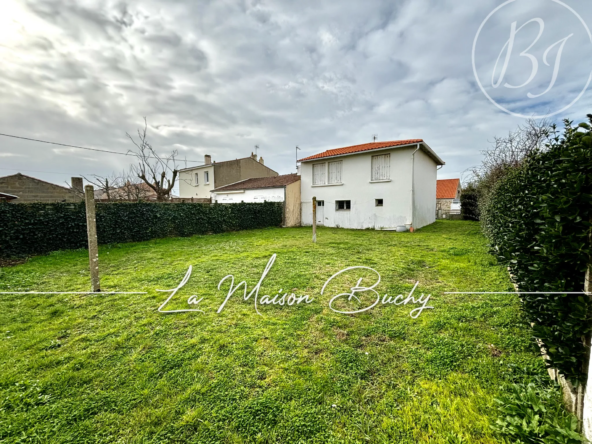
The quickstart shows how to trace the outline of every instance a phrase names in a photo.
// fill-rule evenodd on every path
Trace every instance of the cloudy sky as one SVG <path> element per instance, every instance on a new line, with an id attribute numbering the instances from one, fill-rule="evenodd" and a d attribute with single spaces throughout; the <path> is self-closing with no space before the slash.
<path id="1" fill-rule="evenodd" d="M 551 119 L 571 118 L 579 121 L 592 111 L 592 86 L 586 90 L 592 67 L 592 43 L 584 25 L 592 26 L 591 0 L 565 0 L 564 5 L 552 0 L 515 0 L 495 11 L 504 1 L 460 2 L 456 0 L 273 1 L 241 0 L 194 1 L 190 0 L 97 1 L 93 0 L 2 0 L 0 8 L 0 133 L 121 152 L 133 148 L 126 136 L 148 119 L 150 141 L 162 154 L 177 149 L 180 158 L 202 161 L 204 153 L 219 161 L 248 156 L 257 144 L 266 164 L 282 174 L 295 171 L 295 145 L 301 147 L 300 157 L 332 148 L 370 142 L 375 133 L 380 141 L 422 137 L 446 162 L 439 178 L 459 177 L 465 169 L 478 163 L 489 141 L 524 122 L 524 117 L 557 112 Z M 47 145 L 0 136 L 0 176 L 19 172 L 62 184 L 74 175 L 105 175 L 128 168 L 131 157 Z"/>

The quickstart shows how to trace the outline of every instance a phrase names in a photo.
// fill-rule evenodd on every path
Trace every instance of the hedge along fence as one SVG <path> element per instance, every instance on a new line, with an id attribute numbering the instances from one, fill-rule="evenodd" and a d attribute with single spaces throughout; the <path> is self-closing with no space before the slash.
<path id="1" fill-rule="evenodd" d="M 480 218 L 479 214 L 478 199 L 478 191 L 474 186 L 470 186 L 463 189 L 460 197 L 461 207 L 461 213 L 463 220 L 473 220 L 478 221 Z"/>
<path id="2" fill-rule="evenodd" d="M 142 241 L 173 236 L 185 236 L 260 228 L 281 226 L 283 214 L 283 203 L 272 202 L 258 203 L 242 203 L 227 205 L 216 204 L 212 205 L 189 203 L 152 203 L 139 202 L 135 203 L 97 203 L 97 227 L 99 244 L 103 244 Z M 76 204 L 64 203 L 36 204 L 0 204 L 0 256 L 5 258 L 47 253 L 57 250 L 87 248 L 86 216 L 84 203 Z"/>
<path id="3" fill-rule="evenodd" d="M 592 258 L 590 238 L 592 215 L 592 133 L 590 124 L 583 123 L 575 128 L 567 120 L 563 136 L 555 136 L 545 151 L 533 153 L 521 167 L 513 171 L 495 185 L 489 196 L 489 200 L 482 205 L 481 222 L 498 258 L 509 266 L 520 291 L 583 292 L 585 283 L 585 275 Z M 524 312 L 533 326 L 535 336 L 544 342 L 552 366 L 573 383 L 584 381 L 588 351 L 583 341 L 592 331 L 592 305 L 589 297 L 582 295 L 554 294 L 550 295 L 521 295 Z M 592 115 L 588 116 L 592 124 Z"/>

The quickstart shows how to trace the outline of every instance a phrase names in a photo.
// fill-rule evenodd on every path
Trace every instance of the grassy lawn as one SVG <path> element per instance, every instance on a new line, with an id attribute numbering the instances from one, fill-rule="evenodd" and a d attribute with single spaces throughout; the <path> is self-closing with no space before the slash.
<path id="1" fill-rule="evenodd" d="M 443 295 L 448 291 L 508 291 L 512 288 L 505 270 L 487 253 L 486 243 L 476 222 L 440 221 L 413 234 L 319 228 L 317 245 L 311 243 L 311 228 L 270 229 L 100 247 L 103 291 L 147 291 L 146 295 L 0 295 L 0 442 L 79 443 L 87 442 L 154 443 L 160 442 L 225 443 L 338 443 L 500 443 L 489 428 L 495 420 L 494 399 L 509 383 L 545 371 L 527 329 L 520 324 L 518 301 L 514 295 Z M 0 269 L 0 291 L 85 291 L 89 289 L 88 257 L 85 249 L 37 257 L 22 265 Z M 322 296 L 319 291 L 332 274 L 351 266 L 368 266 L 379 272 L 382 279 L 376 290 L 382 295 L 408 294 L 419 280 L 415 295 L 431 294 L 430 305 L 416 320 L 408 315 L 415 306 L 382 304 L 362 313 L 347 315 L 329 310 L 329 299 L 355 285 L 360 276 L 373 283 L 375 278 L 370 270 L 354 270 L 336 277 Z M 217 314 L 228 290 L 228 280 L 217 290 L 218 281 L 230 274 L 253 290 L 273 253 L 278 257 L 262 284 L 259 296 L 289 292 L 314 298 L 312 304 L 257 306 L 262 316 L 256 313 L 253 298 L 244 301 L 238 291 Z M 160 314 L 156 310 L 169 294 L 154 290 L 176 288 L 192 264 L 193 276 L 164 309 L 195 308 L 186 304 L 190 295 L 197 295 L 203 312 Z M 359 293 L 361 301 L 339 302 L 337 307 L 366 307 L 375 296 Z"/>

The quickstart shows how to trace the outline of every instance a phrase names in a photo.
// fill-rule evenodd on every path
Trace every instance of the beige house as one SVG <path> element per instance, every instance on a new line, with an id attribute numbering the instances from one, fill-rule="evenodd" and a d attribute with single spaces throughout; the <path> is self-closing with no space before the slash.
<path id="1" fill-rule="evenodd" d="M 300 177 L 296 174 L 290 174 L 273 177 L 255 178 L 243 180 L 232 184 L 217 188 L 212 191 L 212 202 L 231 204 L 243 202 L 284 202 L 284 226 L 289 227 L 300 226 L 301 214 Z"/>
<path id="2" fill-rule="evenodd" d="M 83 200 L 83 183 L 82 178 L 74 177 L 71 180 L 71 188 L 68 188 L 18 173 L 10 176 L 0 177 L 0 191 L 4 194 L 16 196 L 16 199 L 5 199 L 12 203 L 32 203 L 36 202 L 43 203 L 66 202 L 79 202 Z"/>
<path id="3" fill-rule="evenodd" d="M 205 164 L 201 166 L 186 168 L 179 171 L 179 198 L 211 198 L 211 190 L 230 184 L 241 181 L 246 179 L 264 177 L 274 177 L 279 176 L 277 172 L 264 165 L 263 157 L 257 160 L 257 155 L 252 153 L 250 157 L 220 162 L 212 162 L 210 155 L 205 155 Z"/>

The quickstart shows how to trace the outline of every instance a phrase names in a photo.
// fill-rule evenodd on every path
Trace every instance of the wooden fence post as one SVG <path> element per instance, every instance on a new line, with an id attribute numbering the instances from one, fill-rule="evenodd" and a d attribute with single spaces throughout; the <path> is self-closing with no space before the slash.
<path id="1" fill-rule="evenodd" d="M 316 218 L 316 214 L 317 202 L 316 197 L 312 197 L 312 228 L 313 234 L 312 239 L 313 243 L 316 243 L 316 225 L 317 223 Z"/>
<path id="2" fill-rule="evenodd" d="M 99 266 L 98 257 L 98 245 L 96 225 L 96 210 L 94 196 L 94 189 L 92 185 L 85 185 L 85 192 L 86 216 L 88 242 L 89 258 L 92 292 L 100 292 Z"/>

